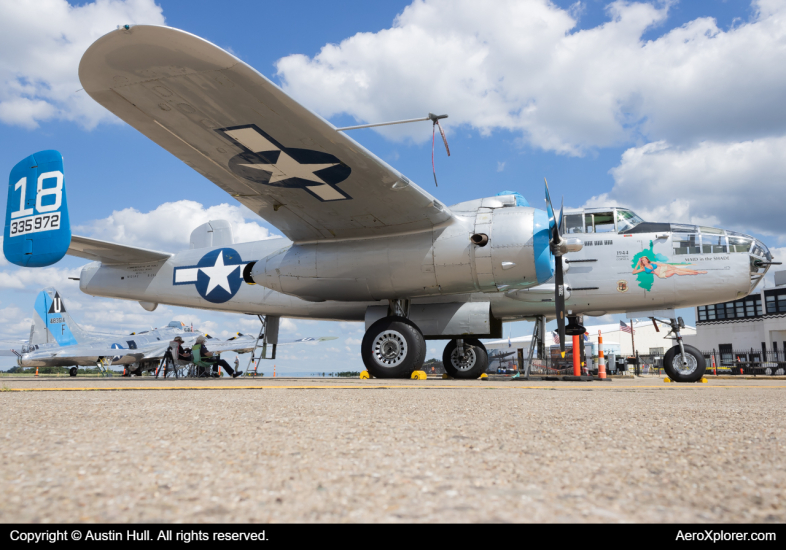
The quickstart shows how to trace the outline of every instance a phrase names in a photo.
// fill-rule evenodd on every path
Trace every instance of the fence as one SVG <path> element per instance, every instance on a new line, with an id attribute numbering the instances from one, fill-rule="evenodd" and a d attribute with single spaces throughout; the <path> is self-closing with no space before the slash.
<path id="1" fill-rule="evenodd" d="M 786 375 L 786 355 L 784 351 L 740 350 L 725 349 L 705 351 L 701 352 L 705 358 L 707 374 L 770 376 Z M 665 374 L 663 367 L 663 355 L 657 354 L 638 355 L 638 364 L 631 364 L 632 358 L 624 357 L 625 365 L 622 370 L 640 375 L 649 375 L 660 376 Z M 531 370 L 531 374 L 542 375 L 573 375 L 572 361 L 568 355 L 565 359 L 548 357 L 541 359 L 533 359 Z M 621 369 L 620 365 L 611 364 L 606 357 L 607 364 L 606 369 L 607 373 L 619 373 Z M 591 371 L 596 371 L 598 367 L 597 356 L 587 360 Z"/>

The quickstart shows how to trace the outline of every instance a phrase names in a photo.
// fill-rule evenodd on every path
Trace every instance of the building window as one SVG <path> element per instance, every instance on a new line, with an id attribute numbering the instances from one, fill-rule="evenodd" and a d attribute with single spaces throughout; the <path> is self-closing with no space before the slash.
<path id="1" fill-rule="evenodd" d="M 733 350 L 731 344 L 720 344 L 719 347 L 720 358 L 721 364 L 725 365 L 729 365 L 733 364 L 734 360 Z"/>
<path id="2" fill-rule="evenodd" d="M 707 319 L 707 306 L 699 306 L 698 309 L 698 317 L 699 321 L 706 321 Z"/>

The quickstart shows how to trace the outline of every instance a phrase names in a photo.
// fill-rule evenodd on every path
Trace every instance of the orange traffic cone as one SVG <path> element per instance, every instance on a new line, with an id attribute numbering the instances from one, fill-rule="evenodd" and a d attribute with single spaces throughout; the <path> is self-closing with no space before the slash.
<path id="1" fill-rule="evenodd" d="M 35 376 L 37 377 L 39 376 L 38 367 L 36 367 L 36 369 Z"/>
<path id="2" fill-rule="evenodd" d="M 273 377 L 276 377 L 275 364 L 274 366 L 273 373 Z"/>
<path id="3" fill-rule="evenodd" d="M 222 377 L 222 369 L 220 365 L 219 365 L 218 369 L 218 373 L 219 377 Z"/>

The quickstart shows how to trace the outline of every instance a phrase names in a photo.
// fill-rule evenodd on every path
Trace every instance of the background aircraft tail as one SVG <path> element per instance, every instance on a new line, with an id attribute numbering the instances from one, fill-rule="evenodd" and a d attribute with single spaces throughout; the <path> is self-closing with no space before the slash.
<path id="1" fill-rule="evenodd" d="M 34 322 L 31 328 L 30 345 L 37 345 L 55 342 L 61 346 L 68 346 L 86 342 L 88 335 L 71 317 L 58 291 L 51 287 L 41 291 L 36 298 L 33 318 Z"/>
<path id="2" fill-rule="evenodd" d="M 49 150 L 36 153 L 19 162 L 11 171 L 9 185 L 3 244 L 3 252 L 8 262 L 25 267 L 39 267 L 51 265 L 62 259 L 67 252 L 71 241 L 71 232 L 67 204 L 62 155 L 57 151 Z"/>

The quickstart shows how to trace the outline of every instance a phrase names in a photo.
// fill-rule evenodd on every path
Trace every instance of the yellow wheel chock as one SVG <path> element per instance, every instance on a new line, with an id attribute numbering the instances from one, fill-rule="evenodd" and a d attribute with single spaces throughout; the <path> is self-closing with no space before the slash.
<path id="1" fill-rule="evenodd" d="M 415 370 L 417 371 L 413 371 L 411 375 L 411 379 L 416 380 L 426 380 L 427 376 L 425 372 L 421 370 Z"/>
<path id="2" fill-rule="evenodd" d="M 360 379 L 370 379 L 371 377 L 368 371 L 362 371 L 360 374 Z"/>
<path id="3" fill-rule="evenodd" d="M 442 375 L 442 379 L 448 380 L 453 378 L 446 373 L 443 373 Z"/>
<path id="4" fill-rule="evenodd" d="M 664 377 L 664 382 L 666 383 L 670 383 L 673 381 L 670 378 L 666 377 L 665 379 Z"/>
<path id="5" fill-rule="evenodd" d="M 488 380 L 488 375 L 486 373 L 482 373 L 479 378 L 481 380 Z"/>

